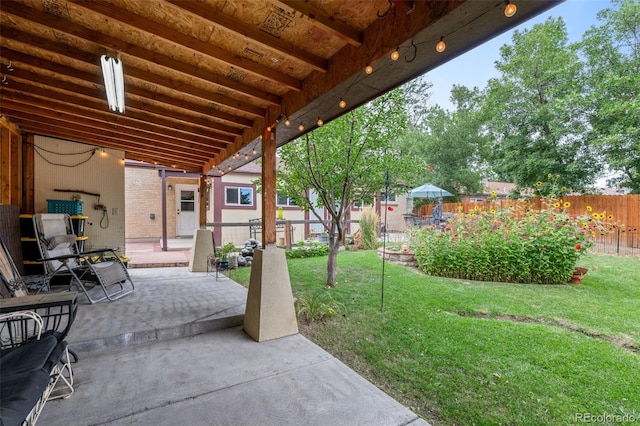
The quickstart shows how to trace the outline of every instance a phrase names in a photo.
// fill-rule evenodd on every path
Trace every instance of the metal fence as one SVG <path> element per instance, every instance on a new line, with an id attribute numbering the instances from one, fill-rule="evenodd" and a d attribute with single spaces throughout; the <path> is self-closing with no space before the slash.
<path id="1" fill-rule="evenodd" d="M 590 250 L 596 253 L 611 254 L 627 256 L 640 256 L 640 227 L 614 227 L 608 232 L 603 234 L 597 235 L 593 238 L 594 245 Z"/>

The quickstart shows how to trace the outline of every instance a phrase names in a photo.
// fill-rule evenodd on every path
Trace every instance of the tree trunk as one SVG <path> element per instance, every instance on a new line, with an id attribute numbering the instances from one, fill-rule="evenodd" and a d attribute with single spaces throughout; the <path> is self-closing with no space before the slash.
<path id="1" fill-rule="evenodd" d="M 341 244 L 339 238 L 332 234 L 329 238 L 329 248 L 327 266 L 327 276 L 326 287 L 336 287 L 337 260 L 337 256 Z"/>

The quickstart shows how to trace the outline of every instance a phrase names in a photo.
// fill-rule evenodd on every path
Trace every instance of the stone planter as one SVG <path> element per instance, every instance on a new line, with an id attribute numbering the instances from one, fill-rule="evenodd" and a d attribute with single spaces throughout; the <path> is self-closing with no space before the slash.
<path id="1" fill-rule="evenodd" d="M 415 253 L 408 251 L 394 251 L 388 250 L 384 251 L 381 247 L 378 250 L 378 256 L 382 258 L 391 262 L 407 266 L 413 267 L 417 267 L 417 262 L 415 258 Z"/>

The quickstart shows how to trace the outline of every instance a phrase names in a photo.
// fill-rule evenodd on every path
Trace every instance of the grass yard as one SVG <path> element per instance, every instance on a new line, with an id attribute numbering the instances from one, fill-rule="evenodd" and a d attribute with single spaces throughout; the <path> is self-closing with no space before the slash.
<path id="1" fill-rule="evenodd" d="M 640 259 L 591 255 L 581 259 L 578 265 L 590 268 L 581 285 L 550 286 L 473 282 L 427 276 L 407 267 L 385 263 L 384 311 L 380 312 L 382 262 L 373 251 L 342 252 L 338 259 L 338 283 L 336 289 L 325 289 L 326 257 L 288 260 L 294 296 L 338 303 L 344 315 L 306 325 L 301 323 L 301 332 L 329 352 L 434 425 L 539 424 L 574 424 L 608 414 L 610 420 L 631 420 L 640 425 Z M 249 275 L 249 268 L 233 271 L 233 279 L 246 285 Z"/>

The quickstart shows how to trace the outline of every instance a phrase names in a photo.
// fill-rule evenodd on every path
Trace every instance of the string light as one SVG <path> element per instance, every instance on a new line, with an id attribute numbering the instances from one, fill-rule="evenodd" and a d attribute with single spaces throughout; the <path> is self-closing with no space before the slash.
<path id="1" fill-rule="evenodd" d="M 371 65 L 367 65 L 365 68 L 365 73 L 368 74 L 372 74 L 373 70 L 373 67 Z"/>
<path id="2" fill-rule="evenodd" d="M 257 152 L 255 148 L 252 149 L 252 154 L 254 154 L 254 156 Z"/>
<path id="3" fill-rule="evenodd" d="M 339 102 L 339 107 L 343 109 L 346 107 L 346 101 L 343 101 L 345 100 L 341 98 Z"/>
<path id="4" fill-rule="evenodd" d="M 509 1 L 510 0 L 506 0 L 506 5 L 504 11 L 504 15 L 509 18 L 514 16 L 516 14 L 517 10 L 517 6 Z"/>
<path id="5" fill-rule="evenodd" d="M 301 122 L 300 125 L 298 127 L 299 131 L 303 131 L 304 130 L 304 126 Z"/>
<path id="6" fill-rule="evenodd" d="M 318 118 L 317 123 L 318 126 L 322 126 L 324 123 L 322 119 Z"/>
<path id="7" fill-rule="evenodd" d="M 441 37 L 439 42 L 436 45 L 436 51 L 440 53 L 444 52 L 446 48 L 446 44 L 443 40 L 443 37 Z"/>
<path id="8" fill-rule="evenodd" d="M 245 153 L 244 157 L 246 161 L 247 160 L 249 159 L 249 158 L 248 154 Z"/>
<path id="9" fill-rule="evenodd" d="M 289 119 L 287 118 L 285 121 L 285 126 L 290 126 L 291 123 Z"/>
<path id="10" fill-rule="evenodd" d="M 391 54 L 391 60 L 395 61 L 399 59 L 399 47 L 397 47 Z"/>

